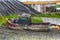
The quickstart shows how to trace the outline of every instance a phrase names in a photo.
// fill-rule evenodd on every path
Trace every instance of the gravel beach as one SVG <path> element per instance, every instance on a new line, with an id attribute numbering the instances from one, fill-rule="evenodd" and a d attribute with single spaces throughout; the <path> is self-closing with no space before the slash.
<path id="1" fill-rule="evenodd" d="M 43 32 L 39 32 L 27 31 L 15 30 L 10 29 L 6 27 L 2 27 L 1 29 L 0 27 L 0 40 L 60 40 L 60 31 L 55 31 Z"/>

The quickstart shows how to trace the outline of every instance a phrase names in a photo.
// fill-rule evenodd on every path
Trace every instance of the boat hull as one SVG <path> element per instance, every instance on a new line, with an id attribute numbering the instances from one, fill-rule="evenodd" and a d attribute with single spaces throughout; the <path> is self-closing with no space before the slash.
<path id="1" fill-rule="evenodd" d="M 9 20 L 7 20 L 7 26 L 12 29 L 16 29 L 23 30 L 27 30 L 38 31 L 48 31 L 50 29 L 48 28 L 50 25 L 50 23 L 31 23 L 31 24 L 26 26 L 22 26 L 18 24 L 14 24 Z"/>

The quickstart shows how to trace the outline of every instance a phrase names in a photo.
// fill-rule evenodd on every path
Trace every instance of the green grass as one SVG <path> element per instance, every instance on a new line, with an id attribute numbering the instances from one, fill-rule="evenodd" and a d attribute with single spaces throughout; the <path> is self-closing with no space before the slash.
<path id="1" fill-rule="evenodd" d="M 43 22 L 42 19 L 42 17 L 53 18 L 60 18 L 60 15 L 56 14 L 52 13 L 54 14 L 45 14 L 35 15 L 33 14 L 31 18 L 31 22 L 35 23 L 39 22 Z M 6 25 L 6 18 L 17 18 L 19 16 L 16 14 L 12 14 L 14 15 L 9 15 L 1 17 L 0 18 L 0 27 L 2 25 Z"/>
<path id="2" fill-rule="evenodd" d="M 42 17 L 32 17 L 31 20 L 31 22 L 36 23 L 43 22 L 42 19 Z"/>
<path id="3" fill-rule="evenodd" d="M 60 18 L 60 15 L 58 14 L 50 13 L 52 14 L 42 14 L 35 16 L 37 15 L 32 15 L 32 22 L 35 22 L 33 23 L 38 22 L 43 22 L 42 19 L 43 17 L 52 18 Z"/>
<path id="4" fill-rule="evenodd" d="M 6 25 L 6 18 L 17 18 L 18 17 L 17 14 L 12 14 L 14 15 L 9 15 L 1 17 L 0 18 L 0 27 L 2 25 Z"/>
<path id="5" fill-rule="evenodd" d="M 54 18 L 60 18 L 60 14 L 56 14 L 52 13 L 53 14 L 41 14 L 37 16 L 36 15 L 32 15 L 32 17 L 43 17 Z"/>

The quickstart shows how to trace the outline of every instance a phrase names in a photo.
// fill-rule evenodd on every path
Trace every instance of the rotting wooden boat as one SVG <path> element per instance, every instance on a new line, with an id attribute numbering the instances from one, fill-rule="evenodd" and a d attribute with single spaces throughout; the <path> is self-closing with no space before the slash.
<path id="1" fill-rule="evenodd" d="M 50 29 L 48 28 L 50 25 L 50 23 L 30 23 L 29 25 L 25 26 L 20 26 L 22 25 L 12 23 L 9 19 L 8 21 L 8 18 L 6 19 L 8 27 L 12 29 L 16 29 L 23 30 L 27 30 L 38 31 L 48 31 Z"/>

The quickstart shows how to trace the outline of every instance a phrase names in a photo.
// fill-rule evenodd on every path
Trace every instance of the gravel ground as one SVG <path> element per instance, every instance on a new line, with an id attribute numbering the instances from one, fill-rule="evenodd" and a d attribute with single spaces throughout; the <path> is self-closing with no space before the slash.
<path id="1" fill-rule="evenodd" d="M 60 31 L 56 31 L 44 32 L 37 32 L 27 31 L 15 30 L 9 29 L 5 27 L 1 27 L 3 28 L 0 28 L 0 40 L 60 40 Z"/>

